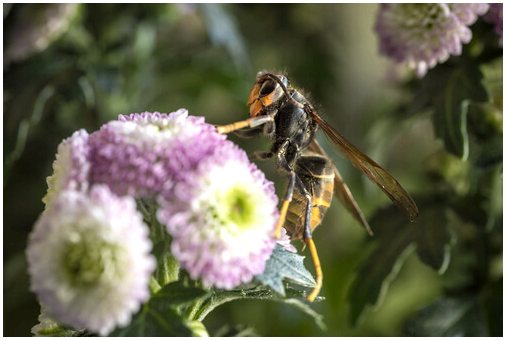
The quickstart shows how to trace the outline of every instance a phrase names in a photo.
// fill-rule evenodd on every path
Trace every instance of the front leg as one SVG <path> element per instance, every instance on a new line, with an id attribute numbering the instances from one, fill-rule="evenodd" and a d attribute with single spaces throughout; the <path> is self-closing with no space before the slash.
<path id="1" fill-rule="evenodd" d="M 261 116 L 254 117 L 244 120 L 229 124 L 216 127 L 218 132 L 223 134 L 227 134 L 234 131 L 248 127 L 251 128 L 255 128 L 263 125 L 267 123 L 274 123 L 274 117 L 270 115 L 263 115 Z"/>
<path id="2" fill-rule="evenodd" d="M 273 157 L 274 155 L 275 154 L 271 151 L 254 151 L 251 156 L 255 159 L 258 160 L 262 161 L 267 160 Z"/>
<path id="3" fill-rule="evenodd" d="M 256 137 L 262 134 L 265 125 L 267 125 L 268 124 L 264 124 L 264 126 L 260 126 L 253 128 L 245 128 L 233 131 L 234 134 L 239 137 L 245 139 Z"/>

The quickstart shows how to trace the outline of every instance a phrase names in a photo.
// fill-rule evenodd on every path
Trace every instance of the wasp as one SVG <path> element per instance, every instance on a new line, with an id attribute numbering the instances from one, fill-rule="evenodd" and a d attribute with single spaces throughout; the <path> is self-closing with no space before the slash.
<path id="1" fill-rule="evenodd" d="M 395 178 L 346 139 L 318 114 L 311 103 L 296 88 L 292 87 L 286 75 L 266 72 L 259 72 L 248 97 L 249 118 L 241 121 L 216 127 L 219 133 L 234 132 L 241 137 L 252 137 L 263 133 L 274 141 L 269 151 L 258 151 L 253 155 L 260 160 L 275 158 L 278 170 L 286 174 L 288 178 L 288 184 L 280 209 L 280 216 L 276 227 L 275 236 L 279 238 L 282 226 L 293 240 L 301 239 L 310 250 L 315 270 L 316 284 L 306 298 L 310 302 L 314 301 L 322 287 L 323 275 L 316 247 L 312 237 L 313 231 L 321 222 L 335 194 L 358 222 L 372 235 L 371 228 L 338 170 L 314 137 L 319 127 L 332 142 L 334 146 L 371 180 L 398 206 L 406 212 L 410 220 L 414 221 L 419 212 L 415 202 Z"/>

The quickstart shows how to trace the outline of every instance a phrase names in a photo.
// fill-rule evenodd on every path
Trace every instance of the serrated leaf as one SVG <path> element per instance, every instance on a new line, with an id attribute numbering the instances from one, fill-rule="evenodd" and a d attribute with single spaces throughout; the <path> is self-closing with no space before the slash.
<path id="1" fill-rule="evenodd" d="M 409 224 L 401 215 L 394 206 L 390 206 L 386 209 L 383 209 L 378 212 L 371 221 L 378 243 L 376 247 L 362 264 L 354 280 L 351 285 L 348 296 L 348 300 L 350 304 L 350 318 L 352 324 L 356 324 L 367 305 L 379 305 L 391 282 L 396 276 L 407 256 L 411 253 L 414 248 L 414 229 Z"/>
<path id="2" fill-rule="evenodd" d="M 426 205 L 421 206 L 421 212 L 418 218 L 415 230 L 416 246 L 417 253 L 420 260 L 437 271 L 441 274 L 445 272 L 448 266 L 450 259 L 450 247 L 451 235 L 448 229 L 448 220 L 444 204 L 439 204 L 436 202 L 432 206 Z"/>
<path id="3" fill-rule="evenodd" d="M 465 160 L 467 159 L 469 150 L 469 138 L 467 128 L 467 114 L 470 102 L 482 102 L 487 101 L 488 97 L 487 92 L 482 83 L 482 75 L 479 69 L 473 64 L 461 64 L 456 67 L 438 68 L 436 72 L 432 73 L 434 76 L 426 78 L 434 94 L 434 118 L 433 118 L 436 135 L 443 140 L 447 151 Z"/>
<path id="4" fill-rule="evenodd" d="M 277 244 L 271 256 L 266 263 L 266 267 L 263 273 L 254 277 L 260 282 L 272 288 L 274 291 L 283 296 L 285 295 L 285 290 L 283 282 L 285 279 L 296 284 L 307 287 L 313 287 L 316 283 L 310 272 L 305 268 L 303 263 L 304 257 L 295 253 L 290 252 L 280 245 Z"/>
<path id="5" fill-rule="evenodd" d="M 477 302 L 474 298 L 462 297 L 455 298 L 451 297 L 443 297 L 432 304 L 422 309 L 406 322 L 404 329 L 405 333 L 410 336 L 435 336 L 442 337 L 457 336 L 461 337 L 482 336 L 487 336 L 487 332 L 484 317 Z"/>

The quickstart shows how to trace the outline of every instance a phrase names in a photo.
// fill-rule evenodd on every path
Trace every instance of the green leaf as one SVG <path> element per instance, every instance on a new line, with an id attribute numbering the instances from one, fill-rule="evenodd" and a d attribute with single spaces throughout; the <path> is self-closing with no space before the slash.
<path id="1" fill-rule="evenodd" d="M 476 147 L 477 151 L 477 156 L 473 163 L 478 167 L 485 168 L 497 165 L 502 165 L 503 157 L 503 144 L 502 135 L 500 136 L 494 136 L 483 142 L 478 146 Z"/>
<path id="2" fill-rule="evenodd" d="M 166 307 L 164 308 L 154 308 L 147 303 L 142 309 L 133 319 L 127 327 L 117 330 L 110 335 L 115 336 L 191 336 L 192 332 L 185 322 L 177 312 L 167 304 L 157 304 L 157 307 Z"/>
<path id="3" fill-rule="evenodd" d="M 503 313 L 499 312 L 503 310 L 503 279 L 501 275 L 501 278 L 489 284 L 485 291 L 483 304 L 484 312 L 486 316 L 489 332 L 489 336 L 496 337 L 502 337 L 503 333 Z"/>
<path id="4" fill-rule="evenodd" d="M 483 314 L 475 298 L 469 297 L 443 297 L 432 304 L 422 309 L 413 317 L 406 322 L 404 329 L 407 336 L 437 336 L 442 337 L 457 336 L 461 337 L 482 336 L 487 336 L 486 326 Z"/>
<path id="5" fill-rule="evenodd" d="M 303 263 L 304 257 L 295 253 L 290 252 L 280 245 L 277 245 L 266 264 L 266 267 L 263 273 L 255 277 L 258 281 L 272 288 L 274 291 L 283 296 L 285 295 L 285 290 L 283 282 L 285 279 L 298 285 L 308 287 L 312 287 L 316 284 L 314 279 L 310 272 L 305 268 Z"/>
<path id="6" fill-rule="evenodd" d="M 450 245 L 453 237 L 449 231 L 449 222 L 447 216 L 447 209 L 441 199 L 430 196 L 416 198 L 420 213 L 416 221 L 412 223 L 408 222 L 395 206 L 391 205 L 376 212 L 371 221 L 377 243 L 376 247 L 362 264 L 352 284 L 348 298 L 351 306 L 351 320 L 354 325 L 368 305 L 379 306 L 390 284 L 397 274 L 408 255 L 415 249 L 420 260 L 441 274 L 447 270 L 450 259 Z"/>
<path id="7" fill-rule="evenodd" d="M 178 280 L 180 272 L 180 265 L 176 258 L 170 253 L 170 242 L 165 238 L 156 242 L 153 248 L 153 254 L 155 255 L 157 262 L 157 266 L 154 275 L 156 279 L 162 286 Z"/>
<path id="8" fill-rule="evenodd" d="M 441 274 L 445 272 L 448 267 L 450 259 L 450 242 L 452 237 L 448 229 L 448 220 L 445 206 L 436 201 L 434 205 L 423 205 L 415 227 L 416 249 L 419 259 L 423 262 L 437 271 Z"/>
<path id="9" fill-rule="evenodd" d="M 413 251 L 414 230 L 399 212 L 397 208 L 392 205 L 384 209 L 379 210 L 371 220 L 371 225 L 374 229 L 375 237 L 378 242 L 376 247 L 362 264 L 354 280 L 351 285 L 348 295 L 348 300 L 350 304 L 350 316 L 352 324 L 356 324 L 366 307 L 370 305 L 379 305 L 391 282 L 396 276 L 406 258 Z"/>
<path id="10" fill-rule="evenodd" d="M 176 308 L 182 305 L 186 305 L 200 298 L 204 297 L 209 293 L 203 289 L 192 287 L 186 287 L 180 282 L 173 282 L 164 286 L 155 294 L 151 298 L 143 307 L 141 311 L 135 315 L 130 325 L 113 333 L 116 336 L 191 336 L 192 332 L 189 321 L 177 313 Z"/>
<path id="11" fill-rule="evenodd" d="M 488 63 L 480 65 L 480 69 L 483 74 L 484 81 L 483 82 L 486 89 L 491 100 L 498 108 L 502 109 L 503 87 L 503 57 L 497 58 Z"/>
<path id="12" fill-rule="evenodd" d="M 178 281 L 177 282 L 173 282 L 166 285 L 155 294 L 151 299 L 151 303 L 158 303 L 155 301 L 166 301 L 172 305 L 172 306 L 185 305 L 193 302 L 197 299 L 204 298 L 211 293 L 201 288 L 195 287 L 189 287 L 185 286 L 182 282 Z"/>
<path id="13" fill-rule="evenodd" d="M 356 324 L 367 305 L 376 306 L 381 304 L 382 300 L 388 289 L 390 284 L 397 275 L 404 262 L 407 257 L 414 249 L 410 237 L 402 237 L 393 240 L 390 244 L 384 243 L 380 244 L 371 254 L 363 264 L 351 286 L 348 297 L 351 307 L 350 316 L 352 324 Z"/>
<path id="14" fill-rule="evenodd" d="M 216 337 L 257 337 L 259 336 L 253 328 L 243 325 L 225 325 L 221 327 L 211 336 Z"/>
<path id="15" fill-rule="evenodd" d="M 322 315 L 318 313 L 313 309 L 311 308 L 309 304 L 305 302 L 298 299 L 276 299 L 276 301 L 284 303 L 289 305 L 297 309 L 307 315 L 310 316 L 317 325 L 324 332 L 327 328 L 323 320 L 324 319 Z"/>
<path id="16" fill-rule="evenodd" d="M 84 330 L 75 330 L 68 327 L 63 326 L 59 324 L 49 317 L 47 315 L 43 307 L 41 311 L 38 318 L 39 324 L 35 325 L 31 330 L 32 334 L 36 336 L 46 336 L 61 337 L 82 336 L 87 334 Z"/>
<path id="17" fill-rule="evenodd" d="M 469 105 L 472 101 L 479 102 L 487 101 L 488 97 L 487 92 L 482 83 L 482 74 L 475 64 L 461 64 L 454 67 L 440 67 L 427 77 L 427 85 L 434 96 L 434 125 L 436 136 L 443 140 L 447 151 L 465 160 L 467 159 L 469 150 L 469 138 L 467 128 L 467 114 Z"/>
<path id="18" fill-rule="evenodd" d="M 300 291 L 288 287 L 287 295 L 294 296 L 297 298 L 283 298 L 275 295 L 272 290 L 267 287 L 260 285 L 248 288 L 231 290 L 214 290 L 204 301 L 199 307 L 198 311 L 193 314 L 191 318 L 202 321 L 206 318 L 206 316 L 218 307 L 229 302 L 242 299 L 269 300 L 280 303 L 284 303 L 293 307 L 311 317 L 323 331 L 326 327 L 323 321 L 323 317 L 311 308 L 309 304 L 299 299 L 301 295 Z"/>

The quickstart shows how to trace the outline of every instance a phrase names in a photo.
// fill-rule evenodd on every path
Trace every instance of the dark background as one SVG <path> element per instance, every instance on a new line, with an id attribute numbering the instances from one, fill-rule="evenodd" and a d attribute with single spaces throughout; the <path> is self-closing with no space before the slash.
<path id="1" fill-rule="evenodd" d="M 428 192 L 434 184 L 426 175 L 428 158 L 442 149 L 442 142 L 435 139 L 429 113 L 412 116 L 398 111 L 398 105 L 407 94 L 396 82 L 406 76 L 379 54 L 373 27 L 377 5 L 311 5 L 307 4 L 139 5 L 110 4 L 70 5 L 4 5 L 4 326 L 4 335 L 29 335 L 31 327 L 36 324 L 39 308 L 34 295 L 30 292 L 24 253 L 28 234 L 43 208 L 41 200 L 47 189 L 45 179 L 50 173 L 58 143 L 81 127 L 91 132 L 118 115 L 146 111 L 172 112 L 184 106 L 191 114 L 204 116 L 209 123 L 224 124 L 247 117 L 246 97 L 259 70 L 286 71 L 293 83 L 307 93 L 320 114 L 356 145 L 388 170 L 413 194 Z M 310 318 L 293 308 L 273 302 L 239 301 L 222 306 L 204 321 L 211 335 L 219 333 L 227 323 L 248 326 L 263 336 L 397 336 L 403 334 L 403 323 L 416 310 L 434 301 L 442 294 L 443 286 L 440 276 L 411 253 L 377 308 L 367 311 L 355 327 L 350 324 L 348 290 L 360 264 L 371 252 L 373 242 L 335 199 L 324 221 L 314 234 L 324 272 L 322 295 L 326 300 L 313 306 L 325 319 L 328 329 L 321 331 Z M 367 217 L 390 202 L 383 193 L 334 151 L 324 136 L 318 136 L 320 141 L 335 161 Z M 275 183 L 279 194 L 285 189 L 286 179 L 275 173 L 274 165 L 268 162 L 258 164 Z M 270 144 L 264 138 L 242 140 L 230 137 L 248 151 L 267 149 Z"/>

